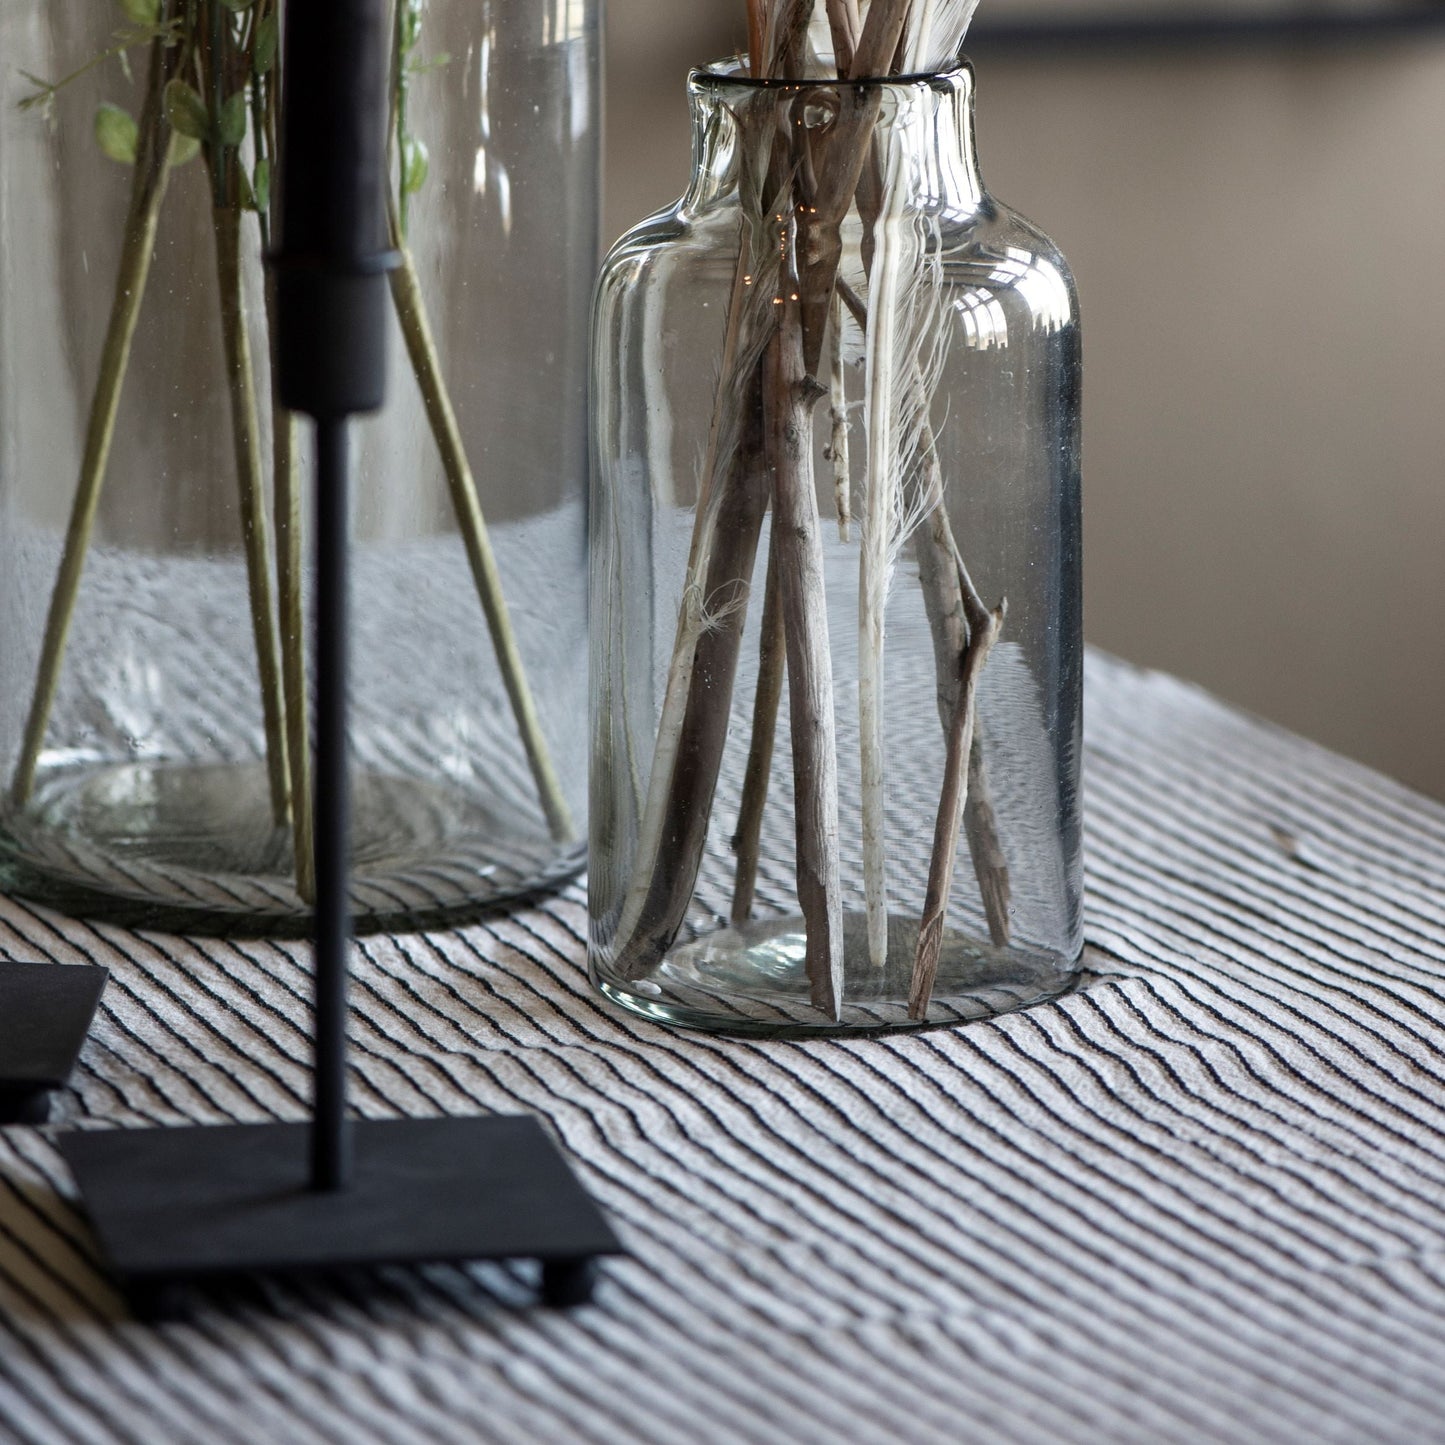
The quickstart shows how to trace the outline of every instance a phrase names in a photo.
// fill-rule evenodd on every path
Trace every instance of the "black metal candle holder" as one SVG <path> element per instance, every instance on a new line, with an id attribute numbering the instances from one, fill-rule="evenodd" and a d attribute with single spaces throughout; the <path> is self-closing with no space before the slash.
<path id="1" fill-rule="evenodd" d="M 77 1061 L 109 974 L 99 966 L 0 961 L 0 1124 L 42 1124 L 49 1118 L 53 1091 L 63 1086 Z"/>
<path id="2" fill-rule="evenodd" d="M 340 1268 L 521 1257 L 541 1260 L 541 1294 L 549 1304 L 577 1304 L 590 1297 L 596 1257 L 621 1252 L 617 1238 L 541 1123 L 530 1117 L 431 1118 L 352 1123 L 346 1116 L 345 1051 L 348 945 L 347 591 L 348 511 L 347 418 L 382 405 L 389 254 L 384 237 L 383 89 L 386 73 L 386 0 L 333 0 L 288 6 L 283 124 L 282 249 L 274 259 L 278 316 L 278 375 L 281 404 L 316 421 L 315 991 L 313 1119 L 307 1123 L 72 1133 L 61 1143 L 111 1267 L 137 1310 L 153 1315 L 173 1313 L 182 1287 L 252 1272 L 295 1274 Z"/>

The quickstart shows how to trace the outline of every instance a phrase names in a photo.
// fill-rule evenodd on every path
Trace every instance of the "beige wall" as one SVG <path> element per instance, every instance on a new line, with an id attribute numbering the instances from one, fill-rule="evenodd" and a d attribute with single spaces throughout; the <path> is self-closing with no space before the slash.
<path id="1" fill-rule="evenodd" d="M 1278 49 L 1106 58 L 979 59 L 979 148 L 989 188 L 1044 226 L 1069 256 L 1079 281 L 1085 333 L 1086 630 L 1091 641 L 1132 659 L 1197 679 L 1224 696 L 1445 798 L 1445 569 L 1440 555 L 1445 536 L 1445 40 L 1369 44 L 1307 54 Z M 658 0 L 610 0 L 607 235 L 675 195 L 687 170 L 687 125 L 681 87 L 687 64 L 730 48 L 737 38 L 730 0 L 713 0 L 702 17 Z"/>

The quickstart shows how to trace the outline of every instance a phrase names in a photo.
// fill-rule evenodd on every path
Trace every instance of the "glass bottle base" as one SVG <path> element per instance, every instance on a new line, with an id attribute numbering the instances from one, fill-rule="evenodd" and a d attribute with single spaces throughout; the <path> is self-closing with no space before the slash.
<path id="1" fill-rule="evenodd" d="M 264 766 L 257 764 L 116 763 L 73 765 L 42 770 L 27 806 L 0 810 L 0 888 L 76 915 L 160 931 L 295 936 L 310 934 L 311 910 L 295 891 L 292 831 L 273 822 Z M 513 816 L 504 806 L 432 780 L 358 769 L 352 780 L 352 907 L 358 932 L 400 931 L 454 924 L 507 901 L 558 885 L 579 874 L 586 857 L 582 842 L 558 843 L 548 836 L 539 817 Z"/>
<path id="2" fill-rule="evenodd" d="M 715 932 L 674 948 L 654 972 L 639 980 L 622 980 L 592 961 L 593 984 L 610 1000 L 653 1021 L 719 1033 L 774 1036 L 876 1032 L 963 1023 L 1023 1009 L 1061 995 L 1074 985 L 1078 961 L 1012 946 L 996 947 L 952 930 L 945 933 L 935 987 L 925 1020 L 909 1018 L 908 1001 L 918 930 L 917 918 L 890 918 L 888 963 L 879 970 L 868 959 L 865 915 L 851 912 L 844 919 L 844 999 L 840 1019 L 833 1019 L 812 1005 L 805 967 L 805 934 L 802 916 L 771 919 Z"/>

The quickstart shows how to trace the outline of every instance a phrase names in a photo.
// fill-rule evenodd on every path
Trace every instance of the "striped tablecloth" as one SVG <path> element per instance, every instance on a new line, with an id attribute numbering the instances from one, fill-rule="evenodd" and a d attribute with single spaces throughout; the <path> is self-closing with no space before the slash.
<path id="1" fill-rule="evenodd" d="M 364 1115 L 532 1109 L 547 1117 L 624 1237 L 631 1257 L 609 1263 L 595 1304 L 567 1315 L 533 1309 L 522 1266 L 390 1271 L 365 1292 L 353 1283 L 248 1287 L 208 1301 L 190 1322 L 150 1329 L 129 1321 L 103 1275 L 49 1130 L 0 1131 L 0 1436 L 27 1441 L 501 1441 L 1378 1442 L 1445 1441 L 1445 810 L 1366 770 L 1229 709 L 1193 687 L 1093 656 L 1089 672 L 1086 787 L 1089 966 L 1078 992 L 1052 1005 L 989 1023 L 867 1041 L 745 1042 L 681 1035 L 618 1014 L 591 994 L 584 973 L 581 889 L 507 920 L 457 933 L 367 939 L 356 957 L 353 1078 Z M 65 1114 L 89 1127 L 300 1117 L 306 1093 L 307 954 L 303 945 L 199 942 L 95 927 L 0 901 L 0 956 L 103 961 L 115 972 Z"/>

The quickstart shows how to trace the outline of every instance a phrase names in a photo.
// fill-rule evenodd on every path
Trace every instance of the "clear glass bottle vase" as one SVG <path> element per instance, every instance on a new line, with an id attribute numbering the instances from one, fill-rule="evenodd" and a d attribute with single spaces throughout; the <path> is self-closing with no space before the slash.
<path id="1" fill-rule="evenodd" d="M 309 927 L 309 430 L 272 411 L 265 275 L 284 0 L 109 0 L 82 6 L 13 4 L 0 11 L 0 50 L 7 62 L 0 119 L 0 886 L 87 915 L 187 930 L 302 931 Z M 587 320 L 598 249 L 598 1 L 398 0 L 394 14 L 391 139 L 396 312 L 387 410 L 358 426 L 353 578 L 354 908 L 361 929 L 446 921 L 574 874 L 582 864 L 585 799 L 585 515 Z"/>
<path id="2" fill-rule="evenodd" d="M 949 74 L 864 83 L 755 81 L 721 69 L 691 76 L 695 171 L 685 198 L 621 238 L 603 265 L 593 324 L 591 567 L 591 977 L 608 997 L 640 1013 L 677 1024 L 740 1032 L 876 1029 L 978 1018 L 1054 996 L 1071 984 L 1081 950 L 1078 784 L 1080 723 L 1079 333 L 1073 284 L 1061 255 L 1041 232 L 985 192 L 973 148 L 973 73 L 966 64 Z"/>

